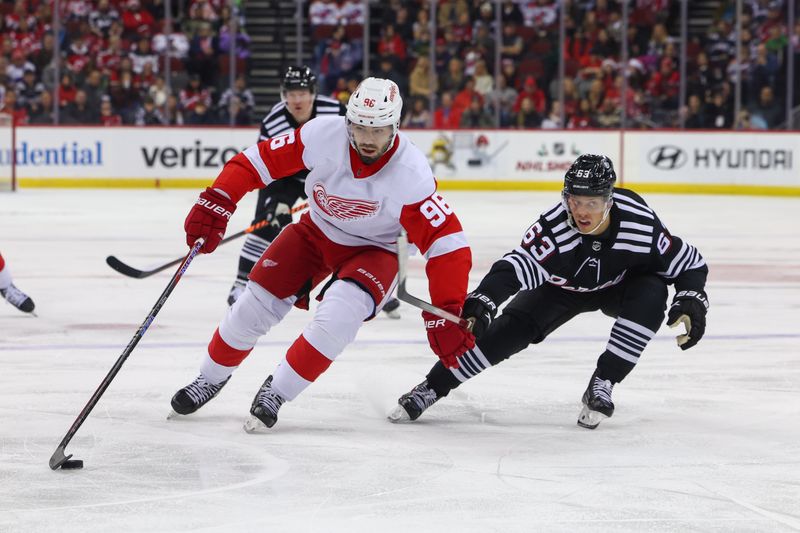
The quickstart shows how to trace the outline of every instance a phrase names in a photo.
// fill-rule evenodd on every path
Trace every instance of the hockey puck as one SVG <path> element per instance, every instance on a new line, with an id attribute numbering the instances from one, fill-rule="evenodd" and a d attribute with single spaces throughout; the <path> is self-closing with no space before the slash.
<path id="1" fill-rule="evenodd" d="M 61 469 L 82 469 L 84 465 L 83 461 L 81 460 L 67 460 L 61 465 Z"/>

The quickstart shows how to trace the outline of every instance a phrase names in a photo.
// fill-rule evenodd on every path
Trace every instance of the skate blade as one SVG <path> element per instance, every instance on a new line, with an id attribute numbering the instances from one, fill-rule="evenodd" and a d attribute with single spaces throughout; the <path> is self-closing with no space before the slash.
<path id="1" fill-rule="evenodd" d="M 265 431 L 269 428 L 255 416 L 251 415 L 245 421 L 243 425 L 244 431 L 248 433 L 255 433 Z"/>
<path id="2" fill-rule="evenodd" d="M 178 414 L 175 410 L 171 410 L 166 417 L 166 420 L 173 420 L 178 419 L 186 415 L 184 415 Z"/>
<path id="3" fill-rule="evenodd" d="M 594 429 L 605 419 L 609 417 L 600 412 L 591 410 L 586 406 L 584 406 L 577 421 L 578 426 L 588 429 Z"/>
<path id="4" fill-rule="evenodd" d="M 408 414 L 404 408 L 398 404 L 388 415 L 387 418 L 390 422 L 395 423 L 405 423 L 412 422 Z"/>

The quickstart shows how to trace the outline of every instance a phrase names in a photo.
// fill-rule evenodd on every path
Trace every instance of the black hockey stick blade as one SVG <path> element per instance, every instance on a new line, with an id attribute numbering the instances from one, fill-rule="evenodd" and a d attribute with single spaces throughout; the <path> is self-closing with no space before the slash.
<path id="1" fill-rule="evenodd" d="M 137 269 L 123 262 L 114 256 L 111 255 L 106 258 L 106 263 L 114 270 L 126 276 L 138 279 L 146 278 L 169 268 L 181 262 L 183 258 L 168 263 L 151 270 L 143 270 Z"/>
<path id="2" fill-rule="evenodd" d="M 65 447 L 63 444 L 61 446 L 60 444 L 51 457 L 49 461 L 49 465 L 52 470 L 56 470 L 59 468 L 71 458 L 72 454 L 68 455 L 64 455 Z"/>
<path id="3" fill-rule="evenodd" d="M 403 229 L 397 238 L 398 256 L 398 278 L 397 295 L 398 299 L 418 308 L 455 323 L 468 330 L 471 330 L 473 322 L 465 319 L 433 305 L 410 294 L 406 289 L 408 250 L 408 241 L 406 232 Z"/>

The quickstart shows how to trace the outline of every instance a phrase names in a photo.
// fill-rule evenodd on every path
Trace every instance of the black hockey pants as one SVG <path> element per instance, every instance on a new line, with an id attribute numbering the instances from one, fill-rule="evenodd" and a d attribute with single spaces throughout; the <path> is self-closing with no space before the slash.
<path id="1" fill-rule="evenodd" d="M 601 291 L 582 293 L 567 290 L 548 284 L 531 291 L 522 291 L 516 295 L 478 341 L 476 348 L 459 357 L 460 369 L 449 370 L 440 362 L 436 363 L 427 376 L 428 384 L 442 397 L 459 385 L 489 367 L 496 365 L 530 345 L 542 342 L 548 335 L 579 314 L 599 310 L 608 316 L 617 319 L 612 329 L 608 345 L 597 361 L 598 376 L 616 383 L 620 381 L 634 368 L 640 354 L 664 320 L 668 285 L 660 278 L 649 273 L 629 278 L 618 285 Z"/>

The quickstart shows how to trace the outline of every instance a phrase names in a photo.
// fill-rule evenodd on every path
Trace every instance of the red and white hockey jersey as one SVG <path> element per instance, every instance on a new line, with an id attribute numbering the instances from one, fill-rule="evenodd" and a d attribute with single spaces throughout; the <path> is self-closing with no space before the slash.
<path id="1" fill-rule="evenodd" d="M 471 253 L 460 223 L 452 209 L 436 191 L 436 183 L 426 157 L 402 132 L 398 134 L 392 147 L 376 163 L 365 165 L 350 145 L 344 117 L 317 117 L 294 131 L 260 142 L 234 157 L 226 164 L 213 186 L 224 191 L 237 203 L 246 192 L 267 186 L 275 180 L 294 175 L 301 170 L 310 170 L 305 182 L 305 191 L 309 199 L 311 219 L 332 242 L 348 246 L 376 246 L 396 253 L 396 239 L 402 227 L 407 231 L 410 241 L 418 247 L 428 261 L 426 268 L 432 302 L 437 306 L 462 305 L 466 293 L 468 273 L 471 266 Z"/>

